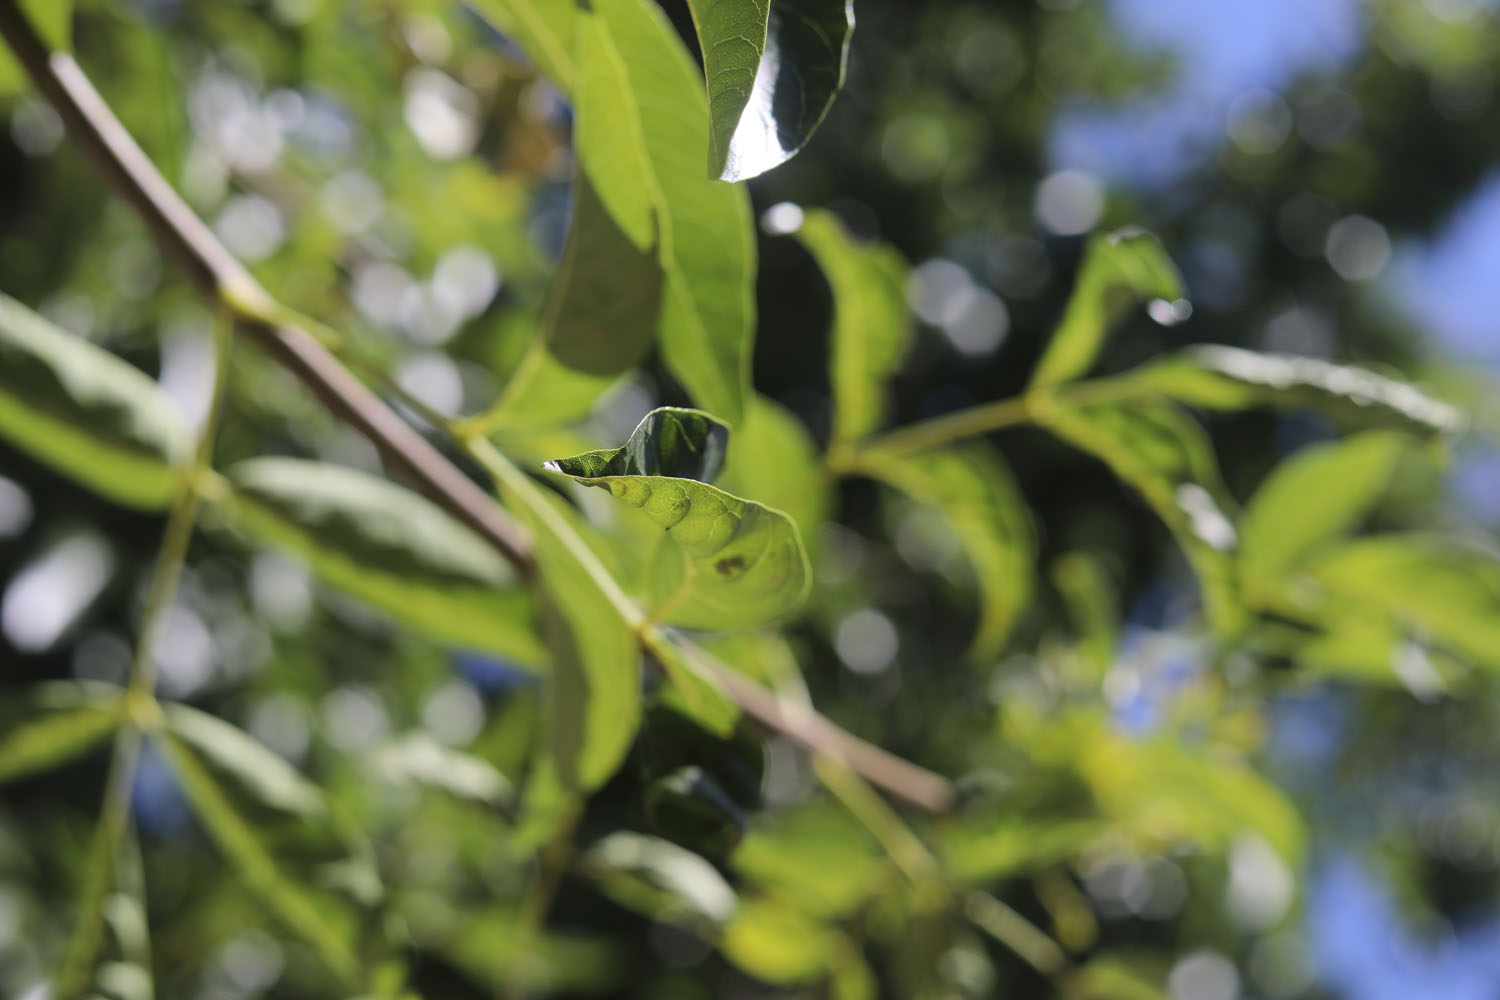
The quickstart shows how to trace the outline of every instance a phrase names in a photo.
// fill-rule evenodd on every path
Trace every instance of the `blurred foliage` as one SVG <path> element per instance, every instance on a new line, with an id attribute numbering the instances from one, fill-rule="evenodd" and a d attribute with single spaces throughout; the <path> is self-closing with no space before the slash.
<path id="1" fill-rule="evenodd" d="M 1127 107 L 1170 89 L 1184 68 L 1171 53 L 1124 45 L 1112 5 L 1091 0 L 1000 3 L 859 1 L 845 68 L 838 5 L 805 0 L 828 31 L 799 36 L 801 1 L 698 0 L 474 0 L 77 0 L 68 34 L 63 4 L 22 3 L 78 60 L 161 171 L 282 304 L 325 328 L 344 360 L 531 529 L 541 581 L 535 588 L 439 508 L 390 479 L 376 451 L 246 343 L 215 360 L 216 318 L 68 143 L 57 115 L 0 65 L 7 136 L 0 151 L 0 657 L 0 994 L 133 997 L 481 996 L 1225 998 L 1332 996 L 1339 986 L 1315 966 L 1309 889 L 1327 859 L 1356 855 L 1384 873 L 1415 933 L 1437 939 L 1494 918 L 1500 860 L 1493 710 L 1500 586 L 1495 536 L 1449 493 L 1448 456 L 1496 426 L 1488 375 L 1447 362 L 1397 304 L 1383 267 L 1393 238 L 1430 235 L 1500 158 L 1500 13 L 1451 1 L 1369 3 L 1358 51 L 1341 66 L 1304 73 L 1214 134 L 1167 185 L 1117 183 L 1053 166 L 1052 130 L 1067 113 Z M 876 746 L 955 779 L 956 804 L 931 812 L 880 796 L 851 767 L 741 713 L 704 664 L 753 678 L 792 719 L 812 707 Z M 176 537 L 185 557 L 174 597 L 153 565 Z M 721 50 L 758 18 L 772 27 L 760 51 Z M 211 469 L 186 457 L 195 425 L 212 443 Z"/>

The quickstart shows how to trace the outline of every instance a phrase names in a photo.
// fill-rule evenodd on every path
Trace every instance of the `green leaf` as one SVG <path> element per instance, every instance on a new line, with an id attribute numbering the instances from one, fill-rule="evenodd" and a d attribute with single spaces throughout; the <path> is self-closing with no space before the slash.
<path id="1" fill-rule="evenodd" d="M 296 459 L 262 458 L 238 464 L 227 473 L 236 490 L 230 508 L 235 522 L 251 535 L 302 555 L 324 580 L 442 641 L 494 652 L 526 667 L 540 667 L 546 656 L 531 625 L 532 602 L 528 592 L 518 584 L 509 565 L 476 535 L 419 495 L 377 477 L 341 467 Z"/>
<path id="2" fill-rule="evenodd" d="M 184 793 L 207 833 L 238 870 L 245 882 L 286 929 L 313 949 L 328 969 L 349 983 L 354 979 L 358 966 L 350 945 L 350 937 L 325 904 L 296 881 L 286 877 L 259 838 L 255 829 L 239 814 L 203 762 L 183 740 L 171 733 L 158 733 L 157 740 L 180 783 Z"/>
<path id="3" fill-rule="evenodd" d="M 816 547 L 832 506 L 831 483 L 824 473 L 818 448 L 801 421 L 784 407 L 758 394 L 751 401 L 744 420 L 734 431 L 734 443 L 716 484 L 729 493 L 783 511 L 794 521 L 812 563 L 816 563 Z"/>
<path id="4" fill-rule="evenodd" d="M 1088 676 L 1095 681 L 1102 678 L 1114 660 L 1119 641 L 1120 611 L 1116 585 L 1096 555 L 1084 552 L 1070 552 L 1061 556 L 1052 564 L 1050 577 L 1062 599 L 1078 638 L 1077 652 L 1088 668 Z"/>
<path id="5" fill-rule="evenodd" d="M 328 812 L 321 790 L 284 759 L 238 728 L 218 718 L 183 704 L 170 703 L 161 706 L 168 732 L 194 750 L 213 770 L 229 778 L 256 802 L 269 808 L 304 817 L 324 817 Z"/>
<path id="6" fill-rule="evenodd" d="M 70 48 L 73 5 L 69 0 L 19 0 L 20 10 L 49 48 L 55 50 L 65 50 Z M 0 96 L 10 95 L 26 88 L 30 81 L 24 69 L 4 47 L 0 45 Z"/>
<path id="7" fill-rule="evenodd" d="M 716 478 L 724 462 L 729 433 L 727 426 L 709 414 L 692 409 L 661 407 L 647 414 L 632 433 L 625 446 L 615 449 L 598 450 L 546 463 L 549 470 L 580 479 L 629 476 L 661 476 L 709 482 Z"/>
<path id="8" fill-rule="evenodd" d="M 11 727 L 0 736 L 0 782 L 10 781 L 56 767 L 89 752 L 115 732 L 120 723 L 123 700 L 115 696 L 86 706 L 75 707 L 31 718 Z"/>
<path id="9" fill-rule="evenodd" d="M 1058 436 L 1105 463 L 1147 501 L 1177 539 L 1200 581 L 1208 619 L 1221 631 L 1232 632 L 1242 620 L 1233 555 L 1237 540 L 1236 530 L 1226 511 L 1230 509 L 1210 443 L 1200 426 L 1183 412 L 1167 404 L 1098 404 L 1074 408 L 1048 407 L 1040 415 L 1041 422 Z"/>
<path id="10" fill-rule="evenodd" d="M 0 295 L 0 434 L 33 457 L 104 496 L 128 505 L 149 509 L 166 507 L 178 489 L 178 463 L 191 451 L 191 436 L 179 414 L 145 374 L 101 349 L 59 329 L 10 298 Z"/>
<path id="11" fill-rule="evenodd" d="M 711 122 L 708 173 L 726 182 L 750 179 L 786 161 L 805 144 L 826 114 L 843 80 L 848 42 L 854 26 L 852 4 L 842 0 L 688 0 L 703 55 Z"/>
<path id="12" fill-rule="evenodd" d="M 744 812 L 714 778 L 697 765 L 687 765 L 653 781 L 646 791 L 645 812 L 651 830 L 697 852 L 717 856 L 725 854 L 737 844 L 743 835 L 746 824 Z"/>
<path id="13" fill-rule="evenodd" d="M 1488 669 L 1500 669 L 1500 561 L 1492 555 L 1460 547 L 1453 542 L 1419 535 L 1390 535 L 1355 541 L 1308 567 L 1313 577 L 1335 596 L 1369 613 L 1385 613 L 1403 626 Z"/>
<path id="14" fill-rule="evenodd" d="M 963 883 L 976 885 L 990 883 L 1024 872 L 1056 865 L 1079 853 L 1106 832 L 1107 826 L 1096 818 L 997 816 L 986 813 L 976 819 L 958 822 L 945 830 L 942 838 L 944 870 Z"/>
<path id="15" fill-rule="evenodd" d="M 608 490 L 613 496 L 641 510 L 667 531 L 670 544 L 661 544 L 651 574 L 651 587 L 658 620 L 695 627 L 716 628 L 750 627 L 779 617 L 798 607 L 810 584 L 810 570 L 794 523 L 782 512 L 742 499 L 689 477 L 649 474 L 647 470 L 709 475 L 716 472 L 723 452 L 723 427 L 704 414 L 682 417 L 695 411 L 657 410 L 646 417 L 623 449 L 593 452 L 547 463 L 547 468 L 583 484 Z"/>
<path id="16" fill-rule="evenodd" d="M 713 865 L 700 856 L 666 840 L 628 831 L 616 831 L 592 845 L 582 857 L 582 868 L 597 879 L 603 892 L 620 904 L 662 921 L 713 935 L 733 917 L 738 901 L 733 889 Z"/>
<path id="17" fill-rule="evenodd" d="M 752 220 L 746 191 L 704 178 L 699 157 L 708 128 L 708 114 L 696 66 L 658 6 L 649 0 L 595 0 L 592 14 L 579 13 L 580 23 L 597 17 L 600 29 L 590 37 L 598 43 L 599 55 L 624 71 L 619 93 L 638 113 L 634 116 L 616 116 L 582 138 L 577 152 L 582 169 L 596 179 L 605 171 L 625 171 L 645 178 L 637 196 L 649 199 L 655 212 L 660 260 L 666 282 L 659 334 L 664 362 L 700 405 L 737 425 L 749 394 L 749 370 L 754 324 L 753 286 L 755 255 Z M 639 125 L 640 141 L 604 141 L 608 126 L 632 132 Z"/>
<path id="18" fill-rule="evenodd" d="M 1320 548 L 1345 535 L 1376 504 L 1388 485 L 1402 451 L 1402 438 L 1389 432 L 1371 432 L 1342 441 L 1305 448 L 1275 468 L 1247 506 L 1240 523 L 1240 570 L 1246 586 L 1277 586 L 1283 574 L 1316 555 Z"/>
<path id="19" fill-rule="evenodd" d="M 859 469 L 907 494 L 910 498 L 939 510 L 951 524 L 973 566 L 981 597 L 980 619 L 971 652 L 977 659 L 997 656 L 1019 615 L 1029 605 L 1034 587 L 1036 545 L 1030 515 L 1004 460 L 993 447 L 978 441 L 953 450 L 910 456 L 891 455 L 874 449 L 860 452 Z"/>
<path id="20" fill-rule="evenodd" d="M 746 972 L 768 983 L 779 985 L 797 985 L 821 979 L 838 954 L 839 936 L 816 920 L 768 896 L 744 900 L 723 934 L 720 946 L 725 957 Z"/>
<path id="21" fill-rule="evenodd" d="M 885 244 L 860 244 L 853 239 L 834 215 L 825 211 L 807 212 L 795 234 L 821 267 L 833 294 L 834 316 L 831 339 L 830 378 L 834 407 L 832 445 L 847 444 L 879 428 L 886 418 L 886 387 L 909 346 L 911 330 L 906 301 L 907 265 L 898 252 Z"/>
<path id="22" fill-rule="evenodd" d="M 1180 276 L 1155 235 L 1136 229 L 1124 229 L 1113 233 L 1094 236 L 1087 245 L 1070 300 L 1034 375 L 1032 385 L 1038 388 L 1068 382 L 1086 373 L 1097 359 L 1108 333 L 1129 305 L 1150 299 L 1160 299 L 1176 305 L 1183 293 Z"/>
<path id="23" fill-rule="evenodd" d="M 1127 376 L 1189 406 L 1215 410 L 1239 410 L 1259 405 L 1314 408 L 1351 425 L 1404 430 L 1423 436 L 1457 432 L 1465 423 L 1459 411 L 1428 396 L 1411 385 L 1357 367 L 1337 365 L 1311 358 L 1253 352 L 1219 345 L 1202 345 L 1135 371 Z"/>
<path id="24" fill-rule="evenodd" d="M 709 117 L 698 68 L 660 9 L 649 0 L 595 0 L 587 10 L 568 0 L 478 0 L 478 9 L 521 43 L 558 87 L 574 99 L 580 124 L 575 143 L 579 163 L 620 229 L 642 247 L 647 209 L 655 222 L 658 257 L 665 281 L 658 330 L 663 360 L 699 404 L 737 424 L 749 393 L 749 369 L 754 329 L 754 237 L 747 192 L 704 178 L 699 153 L 709 132 Z M 587 78 L 581 78 L 577 51 L 588 54 Z"/>
<path id="25" fill-rule="evenodd" d="M 370 755 L 370 764 L 375 773 L 388 781 L 436 788 L 459 798 L 472 800 L 489 805 L 501 805 L 511 801 L 513 790 L 507 778 L 492 765 L 476 756 L 445 746 L 428 734 L 416 731 L 382 745 Z"/>
<path id="26" fill-rule="evenodd" d="M 1088 962 L 1067 977 L 1061 995 L 1068 1000 L 1169 1000 L 1169 994 L 1158 984 L 1164 980 L 1165 968 L 1143 968 L 1144 963 L 1137 959 L 1103 953 L 1090 958 Z M 1163 963 L 1150 963 L 1153 967 Z"/>
<path id="27" fill-rule="evenodd" d="M 820 917 L 841 918 L 850 915 L 874 894 L 878 894 L 891 874 L 890 864 L 868 833 L 851 819 L 848 812 L 823 802 L 814 802 L 757 823 L 735 851 L 730 863 L 743 877 L 782 898 L 794 901 L 803 911 Z"/>

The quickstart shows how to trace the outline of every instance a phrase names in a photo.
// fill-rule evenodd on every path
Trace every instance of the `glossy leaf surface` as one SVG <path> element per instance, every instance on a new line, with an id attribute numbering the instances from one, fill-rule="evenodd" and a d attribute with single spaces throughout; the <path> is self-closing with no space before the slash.
<path id="1" fill-rule="evenodd" d="M 518 585 L 508 564 L 475 534 L 422 497 L 382 479 L 338 466 L 292 459 L 264 458 L 242 463 L 228 472 L 235 489 L 232 511 L 236 523 L 252 535 L 302 555 L 325 581 L 446 642 L 494 652 L 525 666 L 539 667 L 546 659 L 531 624 L 532 604 L 529 594 Z"/>
<path id="2" fill-rule="evenodd" d="M 177 487 L 176 465 L 190 450 L 190 435 L 180 414 L 145 374 L 103 350 L 61 330 L 12 299 L 0 295 L 0 435 L 39 460 L 106 497 L 135 507 L 158 508 L 167 506 Z"/>
<path id="3" fill-rule="evenodd" d="M 709 175 L 728 182 L 750 179 L 786 161 L 804 145 L 821 122 L 842 83 L 846 53 L 854 22 L 852 4 L 846 0 L 690 0 L 689 4 L 704 60 L 711 123 L 708 166 Z"/>
<path id="4" fill-rule="evenodd" d="M 1144 368 L 1130 376 L 1187 405 L 1216 410 L 1237 410 L 1259 405 L 1314 408 L 1353 425 L 1399 429 L 1422 435 L 1449 433 L 1461 428 L 1463 421 L 1458 411 L 1408 384 L 1357 367 L 1336 365 L 1315 358 L 1261 353 L 1217 345 L 1203 345 Z"/>
<path id="5" fill-rule="evenodd" d="M 1096 361 L 1109 332 L 1130 305 L 1155 298 L 1175 305 L 1184 292 L 1179 274 L 1156 236 L 1140 230 L 1129 229 L 1093 237 L 1087 246 L 1071 297 L 1034 375 L 1032 384 L 1039 387 L 1068 382 L 1086 373 Z"/>

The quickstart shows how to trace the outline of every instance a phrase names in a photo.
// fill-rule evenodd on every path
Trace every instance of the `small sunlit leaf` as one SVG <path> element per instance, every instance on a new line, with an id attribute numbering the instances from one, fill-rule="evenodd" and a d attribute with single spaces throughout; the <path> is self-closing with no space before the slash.
<path id="1" fill-rule="evenodd" d="M 327 464 L 283 458 L 261 458 L 238 464 L 227 473 L 235 489 L 231 510 L 235 523 L 253 536 L 303 556 L 324 580 L 442 641 L 497 653 L 517 664 L 535 668 L 545 663 L 545 654 L 531 624 L 533 602 L 504 559 L 469 530 L 421 496 L 375 476 Z"/>
<path id="2" fill-rule="evenodd" d="M 780 897 L 795 901 L 806 913 L 837 919 L 848 915 L 880 890 L 893 871 L 880 849 L 865 830 L 852 820 L 846 811 L 816 801 L 756 823 L 732 855 L 730 864 L 745 878 Z"/>
<path id="3" fill-rule="evenodd" d="M 1189 406 L 1217 410 L 1236 410 L 1259 406 L 1294 407 L 1318 410 L 1351 425 L 1403 430 L 1424 436 L 1456 432 L 1464 425 L 1462 415 L 1454 408 L 1430 397 L 1411 385 L 1358 367 L 1338 365 L 1312 358 L 1260 353 L 1218 345 L 1202 345 L 1133 372 L 1129 377 Z"/>
<path id="4" fill-rule="evenodd" d="M 732 917 L 738 902 L 735 892 L 715 867 L 702 857 L 665 840 L 628 831 L 616 831 L 594 844 L 582 858 L 583 867 L 597 876 L 602 890 L 617 902 L 655 919 L 711 933 L 725 925 Z"/>
<path id="5" fill-rule="evenodd" d="M 830 378 L 834 407 L 832 445 L 849 443 L 879 428 L 886 415 L 887 383 L 901 362 L 910 341 L 911 326 L 906 301 L 907 265 L 898 253 L 886 244 L 857 244 L 834 215 L 825 211 L 808 211 L 795 234 L 817 261 L 832 290 L 834 309 L 830 359 Z"/>
<path id="6" fill-rule="evenodd" d="M 778 985 L 795 985 L 822 979 L 838 952 L 838 935 L 809 916 L 770 897 L 756 897 L 743 901 L 724 932 L 720 946 L 725 957 L 746 972 L 766 982 Z"/>
<path id="7" fill-rule="evenodd" d="M 664 409 L 649 413 L 622 449 L 592 452 L 547 463 L 548 468 L 585 485 L 598 487 L 645 513 L 668 533 L 669 544 L 660 545 L 650 578 L 657 620 L 698 627 L 715 628 L 747 627 L 768 622 L 798 607 L 811 581 L 807 561 L 796 527 L 784 513 L 734 496 L 687 476 L 715 474 L 721 464 L 727 435 L 722 425 L 698 412 Z"/>
<path id="8" fill-rule="evenodd" d="M 191 436 L 179 413 L 146 375 L 106 351 L 63 331 L 11 299 L 0 294 L 0 435 L 33 457 L 108 498 L 140 508 L 165 508 L 178 488 L 177 465 L 191 449 Z"/>
<path id="9" fill-rule="evenodd" d="M 1084 965 L 1068 976 L 1061 994 L 1069 1000 L 1170 1000 L 1170 995 L 1159 984 L 1164 981 L 1166 970 L 1161 962 L 1149 963 L 1119 955 L 1103 953 L 1093 957 Z"/>
<path id="10" fill-rule="evenodd" d="M 980 619 L 971 654 L 980 659 L 998 654 L 1018 616 L 1029 604 L 1034 586 L 1036 545 L 1030 515 L 1005 462 L 996 450 L 980 441 L 954 450 L 907 456 L 888 455 L 875 449 L 860 452 L 860 470 L 898 489 L 920 503 L 931 505 L 948 519 L 973 567 L 981 596 Z"/>
<path id="11" fill-rule="evenodd" d="M 1217 629 L 1231 632 L 1241 620 L 1234 560 L 1237 534 L 1211 445 L 1201 427 L 1186 414 L 1170 405 L 1145 403 L 1126 405 L 1108 404 L 1048 410 L 1041 419 L 1058 436 L 1105 463 L 1148 502 L 1177 539 L 1200 581 L 1206 613 Z"/>
<path id="12" fill-rule="evenodd" d="M 847 46 L 854 25 L 852 4 L 844 0 L 689 0 L 704 60 L 710 115 L 709 175 L 725 181 L 747 180 L 785 162 L 804 145 L 821 122 L 842 83 Z"/>
<path id="13" fill-rule="evenodd" d="M 1032 379 L 1034 388 L 1064 383 L 1085 374 L 1097 359 L 1109 332 L 1130 305 L 1155 298 L 1175 306 L 1184 293 L 1178 272 L 1155 235 L 1136 229 L 1127 229 L 1093 237 L 1087 246 L 1072 293 L 1064 312 Z"/>
<path id="14" fill-rule="evenodd" d="M 751 401 L 744 420 L 734 431 L 734 442 L 716 484 L 727 492 L 785 512 L 794 521 L 812 563 L 817 564 L 816 545 L 832 504 L 831 485 L 824 474 L 816 444 L 802 422 L 788 410 L 763 396 L 755 396 Z"/>
<path id="15" fill-rule="evenodd" d="M 1387 613 L 1408 630 L 1417 630 L 1435 643 L 1489 669 L 1500 669 L 1500 558 L 1437 538 L 1414 535 L 1391 535 L 1355 541 L 1311 565 L 1308 571 L 1331 593 L 1369 612 Z"/>
<path id="16" fill-rule="evenodd" d="M 1307 448 L 1277 466 L 1247 505 L 1240 523 L 1240 569 L 1246 585 L 1276 585 L 1285 572 L 1316 554 L 1319 548 L 1349 532 L 1379 499 L 1389 483 L 1402 449 L 1402 438 L 1389 432 L 1372 432 L 1341 441 Z"/>

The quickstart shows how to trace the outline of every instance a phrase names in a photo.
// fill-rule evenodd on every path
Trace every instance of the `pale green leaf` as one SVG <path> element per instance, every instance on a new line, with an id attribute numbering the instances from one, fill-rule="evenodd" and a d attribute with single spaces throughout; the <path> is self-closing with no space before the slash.
<path id="1" fill-rule="evenodd" d="M 1487 668 L 1500 669 L 1500 559 L 1444 540 L 1416 535 L 1390 535 L 1359 540 L 1333 552 L 1308 568 L 1311 575 L 1334 595 L 1370 613 L 1378 612 L 1392 616 L 1401 626 Z"/>
<path id="2" fill-rule="evenodd" d="M 71 47 L 71 29 L 73 6 L 72 0 L 19 0 L 19 8 L 33 26 L 44 43 L 53 50 L 65 50 Z M 24 69 L 10 54 L 8 50 L 0 45 L 0 97 L 12 94 L 27 87 L 28 77 Z"/>
<path id="3" fill-rule="evenodd" d="M 650 0 L 594 0 L 592 14 L 579 14 L 580 20 L 597 16 L 604 29 L 593 36 L 624 70 L 625 83 L 620 92 L 636 109 L 637 115 L 597 121 L 591 145 L 577 148 L 581 168 L 595 179 L 604 171 L 626 171 L 644 176 L 646 186 L 640 195 L 651 199 L 655 211 L 660 262 L 667 280 L 660 324 L 660 348 L 667 367 L 700 405 L 737 425 L 749 395 L 749 369 L 754 323 L 753 285 L 755 246 L 748 198 L 745 190 L 706 179 L 701 164 L 708 129 L 708 112 L 697 67 L 659 8 Z M 631 131 L 638 125 L 642 142 L 603 141 L 608 126 Z M 634 155 L 629 166 L 615 160 L 622 150 Z"/>
<path id="4" fill-rule="evenodd" d="M 441 744 L 429 734 L 417 730 L 382 745 L 372 752 L 369 759 L 372 770 L 386 781 L 436 788 L 457 797 L 492 805 L 508 803 L 512 797 L 512 788 L 507 778 L 492 765 L 476 756 Z"/>
<path id="5" fill-rule="evenodd" d="M 1034 587 L 1036 543 L 1029 513 L 1007 466 L 996 449 L 980 441 L 953 450 L 908 456 L 892 455 L 873 449 L 860 452 L 859 469 L 905 493 L 918 502 L 939 510 L 952 526 L 974 570 L 981 601 L 979 623 L 972 647 L 973 656 L 984 659 L 998 654 L 1017 619 L 1029 603 Z"/>
<path id="6" fill-rule="evenodd" d="M 996 816 L 987 812 L 981 816 L 953 824 L 943 832 L 941 843 L 945 870 L 962 883 L 979 885 L 1056 865 L 1080 853 L 1107 830 L 1106 826 L 1099 818 Z"/>
<path id="7" fill-rule="evenodd" d="M 1281 576 L 1315 554 L 1320 548 L 1348 533 L 1385 492 L 1403 448 L 1400 436 L 1385 432 L 1372 432 L 1341 441 L 1309 447 L 1278 465 L 1251 499 L 1240 522 L 1240 570 L 1247 586 L 1279 584 Z"/>
<path id="8" fill-rule="evenodd" d="M 757 822 L 731 856 L 731 865 L 744 878 L 782 898 L 794 901 L 804 911 L 821 917 L 838 918 L 847 916 L 881 890 L 894 871 L 878 846 L 864 829 L 852 820 L 849 813 L 826 802 L 814 802 Z"/>
<path id="9" fill-rule="evenodd" d="M 657 620 L 696 627 L 717 628 L 747 627 L 773 620 L 798 607 L 810 584 L 810 572 L 796 527 L 784 513 L 737 497 L 685 475 L 714 475 L 723 457 L 724 426 L 697 412 L 662 409 L 647 415 L 624 448 L 590 453 L 547 463 L 547 468 L 583 484 L 608 490 L 614 497 L 642 510 L 668 533 L 669 543 L 660 544 L 650 577 Z M 652 469 L 684 475 L 652 475 Z"/>
<path id="10" fill-rule="evenodd" d="M 1146 403 L 1138 404 L 1099 404 L 1074 408 L 1047 408 L 1041 419 L 1056 435 L 1107 464 L 1120 478 L 1138 491 L 1172 532 L 1198 576 L 1208 618 L 1219 630 L 1232 631 L 1242 618 L 1234 562 L 1237 535 L 1212 449 L 1204 431 L 1187 414 L 1167 404 Z"/>
<path id="11" fill-rule="evenodd" d="M 817 545 L 833 505 L 832 484 L 824 470 L 818 448 L 801 420 L 780 405 L 758 394 L 751 401 L 744 420 L 734 431 L 733 444 L 716 484 L 729 493 L 785 512 L 795 524 L 807 550 L 810 563 L 817 565 Z"/>
<path id="12" fill-rule="evenodd" d="M 0 435 L 30 455 L 95 491 L 118 502 L 142 508 L 165 508 L 178 488 L 178 463 L 191 451 L 191 436 L 179 413 L 146 375 L 105 351 L 59 329 L 10 298 L 0 295 Z"/>
<path id="13" fill-rule="evenodd" d="M 1107 334 L 1129 305 L 1156 298 L 1172 304 L 1173 309 L 1183 294 L 1180 276 L 1156 236 L 1137 229 L 1127 229 L 1092 237 L 1086 249 L 1071 297 L 1033 377 L 1032 386 L 1043 387 L 1070 381 L 1086 373 L 1092 367 L 1104 345 Z"/>
<path id="14" fill-rule="evenodd" d="M 189 746 L 215 771 L 233 781 L 240 790 L 256 802 L 267 807 L 303 817 L 324 817 L 328 810 L 321 790 L 288 762 L 240 729 L 218 718 L 183 704 L 171 703 L 162 706 L 166 727 L 173 735 Z"/>
<path id="15" fill-rule="evenodd" d="M 192 749 L 178 737 L 163 732 L 156 738 L 194 812 L 211 838 L 237 870 L 241 878 L 286 929 L 313 949 L 328 969 L 345 981 L 352 981 L 358 968 L 348 932 L 321 901 L 302 885 L 286 876 L 258 837 L 255 829 L 236 811 L 230 799 Z"/>
<path id="16" fill-rule="evenodd" d="M 1167 971 L 1162 962 L 1148 962 L 1102 952 L 1090 958 L 1088 962 L 1068 976 L 1063 986 L 1061 995 L 1067 1000 L 1170 1000 L 1170 996 L 1162 986 Z"/>
<path id="17" fill-rule="evenodd" d="M 786 161 L 805 144 L 826 114 L 842 82 L 848 43 L 853 29 L 853 7 L 847 0 L 688 0 L 704 60 L 710 114 L 709 175 L 725 181 L 748 180 Z"/>
<path id="18" fill-rule="evenodd" d="M 715 867 L 702 857 L 668 841 L 628 831 L 616 831 L 592 845 L 582 858 L 582 867 L 597 879 L 603 892 L 619 903 L 658 920 L 713 934 L 732 918 L 738 902 L 736 894 Z"/>
<path id="19" fill-rule="evenodd" d="M 642 246 L 648 209 L 654 219 L 658 259 L 665 280 L 658 327 L 660 349 L 667 367 L 699 404 L 737 424 L 749 394 L 749 369 L 754 329 L 753 289 L 755 249 L 748 197 L 742 189 L 705 179 L 701 166 L 710 120 L 697 67 L 661 10 L 650 0 L 596 0 L 584 9 L 567 0 L 477 0 L 477 9 L 519 40 L 557 86 L 574 99 L 581 128 L 575 142 L 579 168 L 589 177 L 620 231 Z M 586 48 L 591 62 L 582 81 L 575 52 Z M 584 107 L 584 101 L 605 103 L 603 108 Z"/>
<path id="20" fill-rule="evenodd" d="M 838 954 L 839 936 L 811 917 L 770 897 L 757 897 L 743 901 L 724 932 L 720 944 L 721 953 L 739 968 L 765 982 L 777 985 L 797 985 L 822 979 Z"/>
<path id="21" fill-rule="evenodd" d="M 262 458 L 240 463 L 227 473 L 236 490 L 230 508 L 235 523 L 253 536 L 302 555 L 324 580 L 441 641 L 497 653 L 522 666 L 539 667 L 546 657 L 531 623 L 533 603 L 528 591 L 517 582 L 510 566 L 475 534 L 421 496 L 382 479 L 358 471 L 315 462 L 280 458 Z"/>
<path id="22" fill-rule="evenodd" d="M 114 697 L 89 705 L 67 709 L 53 713 L 43 713 L 19 722 L 0 735 L 0 782 L 18 779 L 59 766 L 92 750 L 114 733 L 120 723 L 122 699 Z"/>
<path id="23" fill-rule="evenodd" d="M 1457 410 L 1424 394 L 1412 385 L 1353 366 L 1338 365 L 1312 358 L 1260 353 L 1219 345 L 1202 345 L 1135 371 L 1128 378 L 1188 405 L 1211 410 L 1238 410 L 1260 405 L 1316 409 L 1352 425 L 1404 430 L 1423 436 L 1456 432 L 1465 422 Z"/>
<path id="24" fill-rule="evenodd" d="M 830 212 L 809 211 L 795 234 L 820 265 L 832 291 L 834 315 L 831 338 L 830 377 L 834 407 L 832 445 L 849 443 L 879 428 L 886 417 L 887 384 L 899 365 L 909 345 L 911 330 L 906 298 L 907 266 L 897 251 L 884 244 L 858 244 Z"/>

